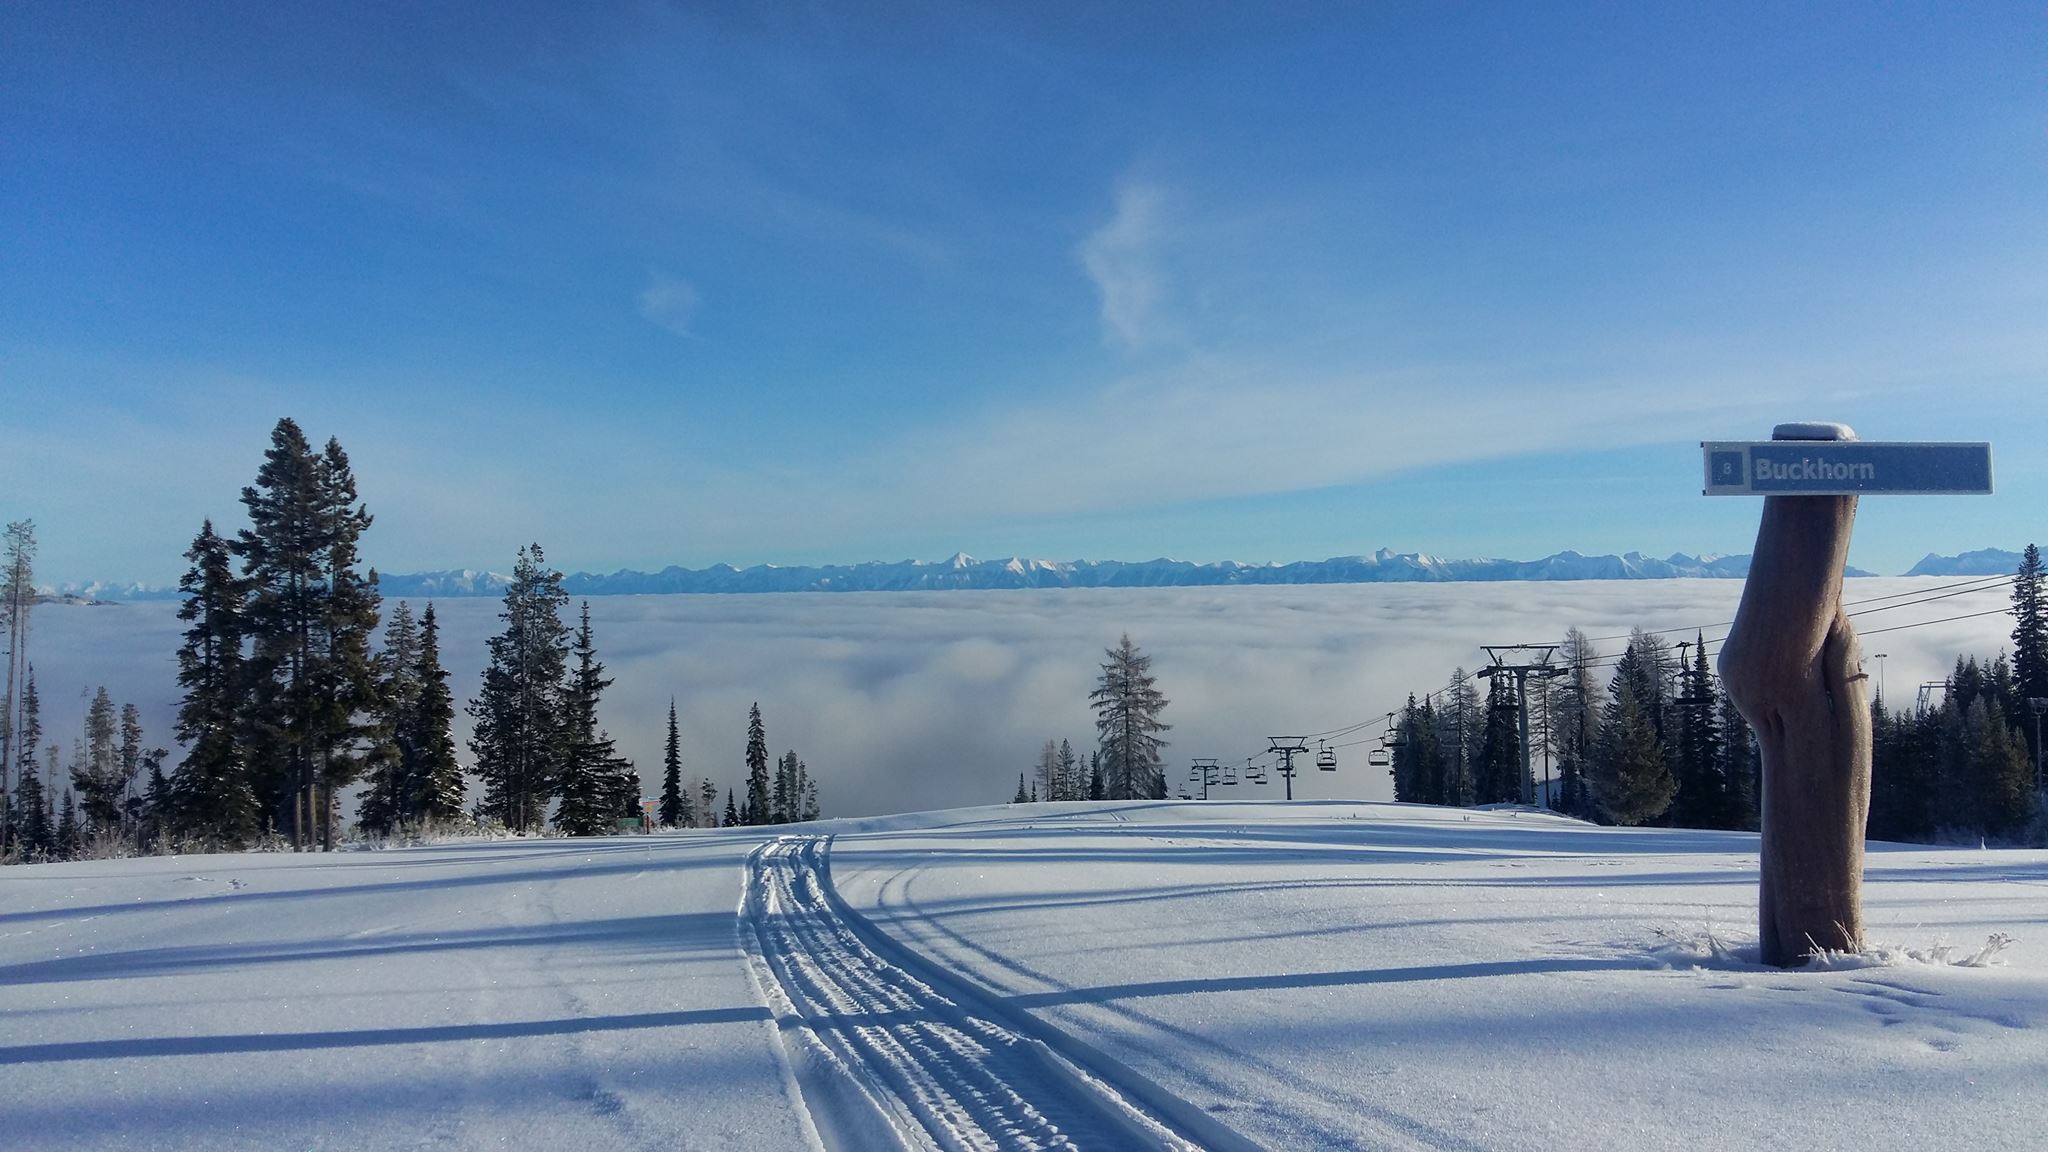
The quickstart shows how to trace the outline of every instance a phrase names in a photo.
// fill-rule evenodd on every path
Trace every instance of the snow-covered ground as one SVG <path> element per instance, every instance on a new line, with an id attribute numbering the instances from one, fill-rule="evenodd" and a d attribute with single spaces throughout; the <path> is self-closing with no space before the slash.
<path id="1" fill-rule="evenodd" d="M 9 1148 L 744 1148 L 985 1146 L 1387 1148 L 1922 1147 L 2039 1148 L 2048 1125 L 2048 852 L 1876 847 L 1866 894 L 1872 942 L 1900 950 L 1815 971 L 1775 972 L 1744 962 L 1754 907 L 1755 838 L 1739 834 L 1598 829 L 1531 812 L 1300 803 L 1032 805 L 833 822 L 791 837 L 753 829 L 585 842 L 524 840 L 318 856 L 238 855 L 35 866 L 0 872 L 0 1145 Z M 2001 932 L 2017 939 L 1982 966 L 1962 966 Z"/>

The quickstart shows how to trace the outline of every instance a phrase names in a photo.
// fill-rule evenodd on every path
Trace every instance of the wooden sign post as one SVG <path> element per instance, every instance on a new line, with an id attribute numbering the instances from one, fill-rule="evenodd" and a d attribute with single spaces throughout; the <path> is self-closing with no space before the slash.
<path id="1" fill-rule="evenodd" d="M 1765 494 L 1762 520 L 1735 623 L 1717 658 L 1725 689 L 1758 738 L 1761 760 L 1760 950 L 1764 964 L 1793 967 L 1824 951 L 1855 951 L 1862 947 L 1860 889 L 1871 770 L 1871 722 L 1857 638 L 1841 604 L 1842 583 L 1859 493 L 1990 492 L 1989 445 L 1862 444 L 1848 427 L 1836 424 L 1785 424 L 1765 443 L 1704 443 L 1708 494 Z"/>

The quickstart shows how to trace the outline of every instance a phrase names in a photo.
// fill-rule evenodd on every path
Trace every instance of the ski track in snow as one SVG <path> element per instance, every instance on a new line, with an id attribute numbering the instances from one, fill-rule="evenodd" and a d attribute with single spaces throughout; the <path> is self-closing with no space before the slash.
<path id="1" fill-rule="evenodd" d="M 764 844 L 749 856 L 741 913 L 742 940 L 759 973 L 820 1139 L 827 1148 L 871 1148 L 884 1139 L 905 1147 L 946 1149 L 1201 1148 L 1127 1100 L 1117 1089 L 1063 1059 L 1037 1036 L 1025 1035 L 993 1018 L 1009 1015 L 967 998 L 951 998 L 870 947 L 832 891 L 824 837 L 783 837 Z"/>

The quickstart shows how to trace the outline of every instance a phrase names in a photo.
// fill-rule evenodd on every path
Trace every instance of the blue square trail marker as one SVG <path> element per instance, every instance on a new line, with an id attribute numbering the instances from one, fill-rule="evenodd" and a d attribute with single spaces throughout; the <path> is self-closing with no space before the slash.
<path id="1" fill-rule="evenodd" d="M 1705 463 L 1706 495 L 1771 495 L 1992 494 L 1991 446 L 1987 443 L 1935 443 L 1777 440 L 1765 442 L 1704 442 L 1702 446 Z"/>

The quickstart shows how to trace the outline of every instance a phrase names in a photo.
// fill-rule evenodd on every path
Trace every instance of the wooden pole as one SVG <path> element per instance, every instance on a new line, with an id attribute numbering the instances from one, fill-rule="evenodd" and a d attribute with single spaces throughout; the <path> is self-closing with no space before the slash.
<path id="1" fill-rule="evenodd" d="M 1862 946 L 1860 891 L 1872 758 L 1871 725 L 1857 640 L 1840 602 L 1843 577 L 1857 503 L 1855 496 L 1766 496 L 1760 529 L 1733 629 L 1717 660 L 1729 696 L 1756 733 L 1761 755 L 1760 951 L 1764 964 L 1795 967 L 1823 950 L 1855 951 Z M 1773 440 L 1855 440 L 1854 432 L 1839 424 L 1787 424 L 1774 430 Z"/>

